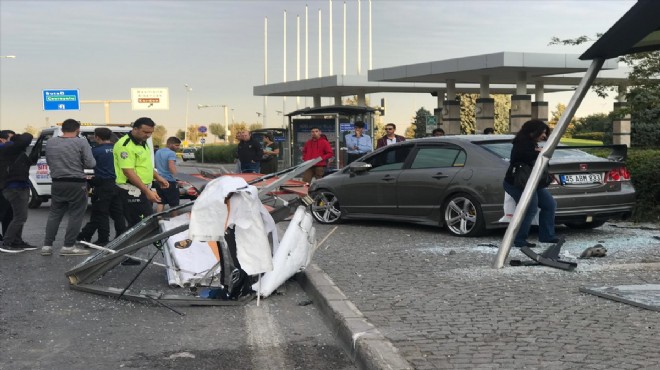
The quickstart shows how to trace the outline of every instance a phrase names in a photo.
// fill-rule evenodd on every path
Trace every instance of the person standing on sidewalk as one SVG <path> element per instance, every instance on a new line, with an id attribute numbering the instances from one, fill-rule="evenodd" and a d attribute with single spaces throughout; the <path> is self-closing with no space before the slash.
<path id="1" fill-rule="evenodd" d="M 153 152 L 147 142 L 153 133 L 156 123 L 148 117 L 140 117 L 133 124 L 131 132 L 118 140 L 113 149 L 116 180 L 123 206 L 128 228 L 135 226 L 143 219 L 153 214 L 153 204 L 162 201 L 155 190 L 150 189 L 155 178 L 163 188 L 169 188 L 169 183 L 155 171 L 153 164 Z"/>
<path id="2" fill-rule="evenodd" d="M 46 160 L 49 166 L 52 181 L 50 210 L 46 226 L 46 232 L 41 254 L 45 256 L 51 255 L 55 239 L 63 217 L 68 213 L 68 221 L 63 246 L 60 251 L 60 256 L 73 256 L 88 255 L 90 251 L 76 245 L 77 237 L 81 228 L 88 200 L 86 175 L 84 170 L 94 168 L 96 164 L 89 143 L 86 138 L 79 137 L 80 129 L 80 122 L 73 119 L 67 119 L 62 124 L 62 135 L 48 140 L 46 152 Z"/>
<path id="3" fill-rule="evenodd" d="M 327 139 L 323 137 L 323 135 L 318 127 L 313 127 L 311 130 L 311 137 L 304 145 L 302 152 L 302 158 L 304 162 L 321 156 L 321 161 L 316 163 L 313 167 L 307 169 L 303 174 L 302 178 L 305 183 L 309 184 L 313 178 L 320 179 L 324 175 L 328 160 L 334 156 L 334 153 L 330 144 Z"/>
<path id="4" fill-rule="evenodd" d="M 7 144 L 0 148 L 0 189 L 2 189 L 2 195 L 6 200 L 11 208 L 13 216 L 3 236 L 3 240 L 0 244 L 0 251 L 7 253 L 18 253 L 28 250 L 35 250 L 38 248 L 25 242 L 22 238 L 23 227 L 28 217 L 28 206 L 30 189 L 29 174 L 30 162 L 25 151 L 33 139 L 32 135 L 28 133 L 18 135 L 14 135 L 11 139 L 11 144 Z"/>
<path id="5" fill-rule="evenodd" d="M 354 122 L 354 133 L 346 135 L 345 139 L 347 151 L 347 160 L 346 164 L 349 164 L 356 160 L 365 154 L 371 152 L 373 149 L 372 138 L 368 135 L 364 134 L 365 123 L 361 121 Z"/>
<path id="6" fill-rule="evenodd" d="M 404 137 L 396 134 L 396 125 L 393 123 L 389 123 L 385 125 L 386 134 L 384 136 L 377 140 L 377 148 L 379 148 L 396 143 L 405 141 Z"/>
<path id="7" fill-rule="evenodd" d="M 237 147 L 237 156 L 240 162 L 241 169 L 241 173 L 260 173 L 260 162 L 263 156 L 263 150 L 261 144 L 252 137 L 250 132 L 246 130 L 240 130 L 237 136 L 239 143 Z"/>
<path id="8" fill-rule="evenodd" d="M 180 202 L 180 198 L 176 179 L 175 177 L 177 173 L 176 162 L 177 158 L 176 153 L 179 149 L 181 142 L 181 140 L 176 137 L 169 137 L 166 142 L 166 147 L 158 150 L 155 155 L 155 163 L 158 174 L 164 178 L 169 184 L 168 188 L 157 187 L 157 192 L 161 200 L 156 206 L 156 212 L 159 213 L 163 211 L 166 203 L 170 207 L 178 206 Z"/>
<path id="9" fill-rule="evenodd" d="M 12 211 L 11 207 L 9 203 L 2 194 L 2 190 L 0 187 L 0 222 L 2 225 L 0 239 L 0 243 L 3 239 L 3 236 L 7 230 L 8 226 L 12 219 Z M 0 130 L 0 151 L 6 145 L 11 145 L 14 144 L 10 142 L 11 137 L 16 133 L 11 130 Z"/>
<path id="10" fill-rule="evenodd" d="M 89 242 L 96 231 L 98 234 L 98 239 L 93 243 L 102 246 L 106 245 L 110 239 L 110 224 L 109 219 L 112 218 L 114 225 L 115 233 L 115 237 L 121 235 L 126 229 L 126 223 L 123 212 L 123 205 L 119 197 L 119 189 L 115 182 L 116 179 L 114 165 L 113 149 L 114 141 L 112 140 L 113 134 L 109 128 L 101 127 L 95 129 L 94 134 L 97 145 L 92 150 L 92 154 L 96 161 L 95 174 L 90 183 L 93 187 L 91 200 L 92 204 L 91 216 L 89 222 L 84 226 L 76 239 Z"/>

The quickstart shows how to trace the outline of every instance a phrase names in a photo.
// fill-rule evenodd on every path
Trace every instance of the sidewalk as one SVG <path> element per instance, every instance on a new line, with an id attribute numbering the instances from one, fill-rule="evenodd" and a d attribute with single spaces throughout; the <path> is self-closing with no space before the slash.
<path id="1" fill-rule="evenodd" d="M 574 230 L 558 227 L 558 235 L 569 240 L 562 249 L 562 259 L 578 262 L 577 270 L 570 272 L 539 266 L 491 268 L 498 249 L 484 245 L 501 243 L 503 232 L 499 230 L 484 238 L 454 238 L 442 229 L 405 224 L 380 222 L 354 222 L 340 225 L 315 254 L 311 266 L 297 278 L 324 315 L 325 319 L 357 366 L 366 369 L 429 369 L 462 368 L 514 369 L 518 368 L 551 369 L 581 368 L 594 369 L 645 369 L 660 368 L 659 313 L 578 292 L 580 287 L 592 285 L 655 284 L 660 283 L 660 241 L 652 237 L 660 235 L 660 225 L 648 224 L 645 229 L 630 223 L 607 224 L 594 230 Z M 576 259 L 584 249 L 600 242 L 609 250 L 606 258 Z M 316 223 L 317 239 L 321 239 L 335 227 Z M 509 258 L 528 260 L 520 251 L 513 249 Z"/>
<path id="2" fill-rule="evenodd" d="M 498 249 L 478 244 L 501 242 L 502 232 L 480 238 L 451 237 L 441 229 L 390 223 L 358 222 L 341 225 L 314 256 L 315 266 L 306 272 L 305 289 L 322 292 L 325 317 L 330 319 L 343 341 L 351 345 L 353 357 L 361 368 L 416 369 L 459 368 L 527 368 L 540 369 L 591 368 L 595 369 L 660 368 L 659 313 L 581 293 L 578 287 L 588 285 L 657 284 L 660 280 L 660 241 L 651 236 L 660 234 L 660 225 L 649 225 L 656 230 L 619 228 L 606 225 L 595 230 L 581 231 L 559 228 L 559 234 L 569 240 L 562 250 L 562 259 L 579 256 L 582 250 L 600 241 L 609 250 L 607 258 L 579 259 L 577 271 L 569 272 L 540 266 L 491 268 Z M 322 269 L 337 286 L 330 288 L 316 281 Z M 319 239 L 333 227 L 316 224 Z M 519 250 L 513 250 L 509 257 L 527 259 Z M 344 326 L 353 326 L 352 338 L 344 332 Z M 308 282 L 315 287 L 307 289 Z"/>

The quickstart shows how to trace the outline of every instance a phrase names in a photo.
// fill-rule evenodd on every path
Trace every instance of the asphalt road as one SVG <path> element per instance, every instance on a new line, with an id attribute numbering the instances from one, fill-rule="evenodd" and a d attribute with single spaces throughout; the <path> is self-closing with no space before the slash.
<path id="1" fill-rule="evenodd" d="M 183 316 L 161 306 L 131 302 L 70 290 L 64 272 L 82 261 L 84 257 L 41 256 L 38 251 L 29 251 L 14 255 L 0 253 L 0 369 L 228 369 L 354 369 L 352 362 L 342 350 L 333 333 L 322 321 L 318 308 L 294 280 L 285 284 L 280 294 L 261 300 L 259 307 L 255 299 L 243 306 L 201 307 L 175 307 Z M 49 204 L 45 202 L 39 209 L 30 209 L 23 239 L 39 247 L 43 240 Z M 150 265 L 135 283 L 132 289 L 167 289 L 165 270 Z M 138 271 L 139 267 L 119 266 L 99 280 L 98 284 L 123 288 Z M 63 227 L 55 243 L 55 252 L 62 245 Z M 143 248 L 138 255 L 147 257 L 149 252 Z"/>

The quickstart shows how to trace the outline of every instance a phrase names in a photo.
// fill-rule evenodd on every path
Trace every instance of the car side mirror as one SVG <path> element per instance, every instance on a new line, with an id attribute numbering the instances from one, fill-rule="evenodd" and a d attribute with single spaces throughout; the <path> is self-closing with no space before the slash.
<path id="1" fill-rule="evenodd" d="M 366 172 L 372 168 L 372 165 L 368 163 L 364 162 L 353 162 L 349 164 L 349 171 L 354 174 Z"/>

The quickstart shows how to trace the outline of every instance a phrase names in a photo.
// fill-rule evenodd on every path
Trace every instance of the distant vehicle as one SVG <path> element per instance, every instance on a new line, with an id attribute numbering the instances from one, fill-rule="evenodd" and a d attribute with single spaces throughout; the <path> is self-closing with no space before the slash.
<path id="1" fill-rule="evenodd" d="M 443 226 L 454 236 L 476 236 L 484 234 L 486 230 L 506 226 L 498 221 L 503 215 L 504 192 L 502 184 L 509 162 L 513 135 L 456 135 L 412 140 L 387 146 L 368 154 L 335 173 L 313 182 L 309 190 L 314 203 L 310 206 L 313 217 L 319 222 L 331 225 L 345 219 L 382 219 Z M 611 218 L 625 218 L 631 215 L 635 202 L 635 190 L 630 180 L 630 175 L 622 160 L 625 156 L 626 146 L 615 146 L 611 159 L 600 158 L 576 148 L 559 146 L 555 151 L 548 168 L 555 180 L 547 187 L 557 201 L 556 222 L 575 228 L 592 228 L 600 226 Z"/>
<path id="2" fill-rule="evenodd" d="M 182 156 L 181 156 L 183 161 L 191 160 L 195 160 L 195 154 L 197 150 L 196 148 L 185 148 L 180 152 L 182 152 Z"/>

